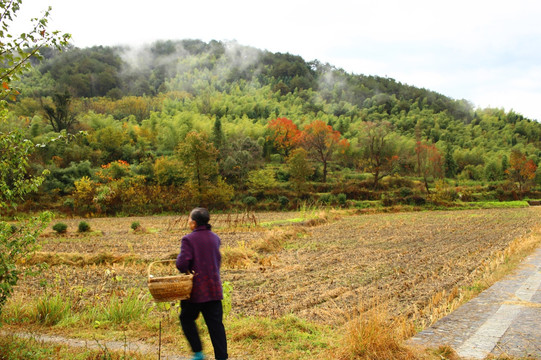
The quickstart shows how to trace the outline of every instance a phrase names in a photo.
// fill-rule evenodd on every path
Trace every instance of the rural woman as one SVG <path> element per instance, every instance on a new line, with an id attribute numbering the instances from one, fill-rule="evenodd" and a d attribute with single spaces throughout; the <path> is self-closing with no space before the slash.
<path id="1" fill-rule="evenodd" d="M 222 307 L 223 291 L 220 276 L 221 255 L 219 250 L 221 241 L 217 234 L 211 231 L 210 218 L 208 210 L 204 208 L 194 208 L 190 214 L 189 225 L 192 232 L 181 239 L 181 250 L 176 261 L 176 266 L 181 273 L 194 272 L 193 285 L 190 299 L 181 301 L 180 324 L 194 354 L 193 360 L 205 359 L 202 350 L 202 346 L 195 321 L 201 312 L 207 325 L 214 351 L 216 360 L 228 359 L 226 336 L 223 321 L 223 311 Z"/>

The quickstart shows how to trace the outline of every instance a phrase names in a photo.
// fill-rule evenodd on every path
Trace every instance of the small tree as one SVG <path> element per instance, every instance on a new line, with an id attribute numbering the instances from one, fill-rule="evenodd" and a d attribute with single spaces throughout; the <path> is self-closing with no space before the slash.
<path id="1" fill-rule="evenodd" d="M 290 175 L 290 180 L 293 184 L 295 188 L 298 192 L 304 191 L 306 186 L 306 179 L 314 173 L 314 169 L 310 164 L 308 160 L 308 155 L 307 151 L 301 148 L 298 148 L 293 151 L 287 160 L 287 163 Z"/>
<path id="2" fill-rule="evenodd" d="M 529 182 L 535 178 L 535 174 L 537 169 L 537 165 L 533 161 L 526 158 L 526 155 L 517 150 L 513 150 L 510 157 L 509 164 L 509 168 L 505 170 L 505 171 L 509 178 L 509 180 L 518 183 L 519 191 L 522 191 L 525 186 Z"/>
<path id="3" fill-rule="evenodd" d="M 443 177 L 443 163 L 440 151 L 438 149 L 435 144 L 422 141 L 418 141 L 415 148 L 417 159 L 418 171 L 422 178 L 428 195 L 430 192 L 428 182 L 429 178 L 435 179 Z"/>
<path id="4" fill-rule="evenodd" d="M 218 165 L 217 160 L 218 152 L 212 143 L 207 134 L 193 131 L 187 134 L 185 140 L 177 149 L 177 155 L 182 165 L 182 169 L 187 178 L 187 181 L 184 187 L 185 198 L 190 197 L 191 199 L 190 203 L 196 206 L 209 206 L 209 204 L 226 203 L 233 195 L 232 187 L 221 178 L 218 173 Z"/>
<path id="5" fill-rule="evenodd" d="M 274 170 L 270 168 L 264 169 L 251 171 L 248 175 L 248 187 L 251 192 L 260 195 L 266 191 L 270 189 L 274 188 L 278 186 L 278 182 L 276 179 Z"/>
<path id="6" fill-rule="evenodd" d="M 215 178 L 218 174 L 217 157 L 218 153 L 216 149 L 205 133 L 199 133 L 194 131 L 187 134 L 185 140 L 177 149 L 177 155 L 182 164 L 183 172 L 188 176 L 188 181 L 193 183 L 198 193 L 196 196 L 200 196 Z"/>
<path id="7" fill-rule="evenodd" d="M 63 93 L 54 93 L 53 98 L 54 107 L 47 104 L 42 105 L 45 112 L 45 116 L 49 121 L 55 132 L 60 132 L 64 130 L 69 133 L 73 124 L 74 124 L 76 120 L 75 115 L 70 108 L 71 98 L 70 94 L 67 90 Z"/>
<path id="8" fill-rule="evenodd" d="M 380 180 L 386 176 L 391 174 L 394 165 L 398 160 L 396 143 L 390 138 L 391 132 L 391 124 L 388 122 L 367 122 L 361 138 L 361 145 L 363 148 L 363 159 L 366 170 L 373 175 L 373 189 L 377 188 Z"/>
<path id="9" fill-rule="evenodd" d="M 445 150 L 444 160 L 445 172 L 445 176 L 449 178 L 453 178 L 456 176 L 457 172 L 458 166 L 453 156 L 453 149 L 450 143 L 447 143 Z"/>
<path id="10" fill-rule="evenodd" d="M 326 183 L 328 168 L 328 164 L 332 159 L 334 152 L 340 149 L 345 151 L 349 146 L 349 142 L 345 139 L 340 140 L 341 134 L 337 131 L 333 130 L 331 126 L 320 120 L 317 120 L 307 125 L 306 125 L 302 134 L 302 142 L 303 146 L 309 153 L 313 160 L 320 162 L 323 166 L 323 177 L 322 181 Z"/>
<path id="11" fill-rule="evenodd" d="M 222 129 L 222 125 L 221 120 L 218 118 L 214 121 L 214 125 L 212 135 L 212 139 L 211 139 L 216 149 L 221 150 L 223 146 L 225 143 L 225 136 Z"/>
<path id="12" fill-rule="evenodd" d="M 273 143 L 275 148 L 285 157 L 289 156 L 289 155 L 292 150 L 300 145 L 301 136 L 301 132 L 297 127 L 290 119 L 284 118 L 276 118 L 278 119 L 271 120 L 268 124 L 268 128 L 270 132 L 269 138 Z"/>

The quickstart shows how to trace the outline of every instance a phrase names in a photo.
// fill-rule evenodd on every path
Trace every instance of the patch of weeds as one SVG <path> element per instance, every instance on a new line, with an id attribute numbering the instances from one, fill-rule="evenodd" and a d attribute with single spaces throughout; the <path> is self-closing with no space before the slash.
<path id="1" fill-rule="evenodd" d="M 101 321 L 109 321 L 116 324 L 123 323 L 128 323 L 135 320 L 144 320 L 147 316 L 151 308 L 148 304 L 149 302 L 148 298 L 141 296 L 132 289 L 129 293 L 122 297 L 116 294 L 112 295 L 108 303 L 103 308 L 101 317 L 96 320 Z"/>
<path id="2" fill-rule="evenodd" d="M 86 348 L 82 349 L 79 348 L 75 349 L 68 346 L 39 341 L 34 338 L 21 338 L 14 336 L 6 336 L 0 338 L 0 359 L 5 360 L 48 360 L 52 359 L 61 360 L 126 360 L 130 359 L 135 360 L 154 359 L 153 355 L 146 355 L 128 350 L 128 344 L 126 341 L 126 348 L 122 350 L 109 350 L 106 345 L 98 343 L 99 349 L 95 350 Z"/>
<path id="3" fill-rule="evenodd" d="M 71 303 L 69 299 L 65 299 L 61 294 L 52 295 L 47 293 L 35 301 L 33 308 L 31 311 L 31 318 L 38 323 L 49 326 L 54 326 L 71 314 Z"/>
<path id="4" fill-rule="evenodd" d="M 47 347 L 33 339 L 24 339 L 13 336 L 2 336 L 0 339 L 0 359 L 13 360 L 31 360 L 52 359 L 55 352 L 53 347 Z"/>
<path id="5" fill-rule="evenodd" d="M 256 348 L 265 349 L 274 349 L 274 355 L 283 358 L 307 358 L 307 356 L 314 358 L 327 358 L 321 356 L 336 344 L 337 336 L 329 327 L 317 325 L 301 319 L 291 314 L 275 319 L 256 317 L 240 317 L 231 319 L 226 321 L 226 327 L 228 328 L 232 341 L 247 347 L 254 351 L 253 345 L 257 344 Z"/>
<path id="6" fill-rule="evenodd" d="M 441 345 L 443 346 L 440 346 L 436 349 L 432 351 L 433 355 L 437 355 L 438 359 L 447 360 L 458 360 L 460 359 L 456 353 L 451 347 L 446 345 Z"/>
<path id="7" fill-rule="evenodd" d="M 6 304 L 2 310 L 0 318 L 0 323 L 13 324 L 22 324 L 28 322 L 30 317 L 29 310 L 29 305 L 28 301 L 24 301 L 24 299 L 20 298 L 11 298 Z"/>

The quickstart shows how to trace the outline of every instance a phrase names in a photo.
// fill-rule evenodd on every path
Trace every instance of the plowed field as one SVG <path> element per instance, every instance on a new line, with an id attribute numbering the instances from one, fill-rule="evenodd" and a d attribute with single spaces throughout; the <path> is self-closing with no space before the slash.
<path id="1" fill-rule="evenodd" d="M 233 314 L 275 316 L 293 313 L 305 318 L 326 323 L 338 322 L 352 309 L 360 303 L 368 303 L 374 299 L 388 303 L 391 314 L 412 315 L 429 304 L 435 294 L 466 284 L 483 262 L 497 252 L 507 247 L 512 240 L 525 236 L 534 228 L 541 225 L 540 209 L 536 208 L 398 213 L 394 214 L 344 215 L 333 218 L 321 225 L 310 227 L 292 226 L 299 235 L 287 240 L 278 251 L 266 255 L 266 261 L 252 264 L 242 269 L 223 268 L 223 280 L 232 283 Z M 81 266 L 74 260 L 51 266 L 39 277 L 22 281 L 18 290 L 30 296 L 40 294 L 44 283 L 77 290 L 84 289 L 84 298 L 95 299 L 106 293 L 134 287 L 146 290 L 146 269 L 148 261 L 174 256 L 179 249 L 181 236 L 186 231 L 174 217 L 146 217 L 142 218 L 112 218 L 87 220 L 96 233 L 85 235 L 74 232 L 80 219 L 66 221 L 72 231 L 60 237 L 49 230 L 40 238 L 42 252 L 80 254 L 84 255 L 109 254 L 120 259 L 130 254 L 143 261 L 96 264 Z M 271 231 L 285 231 L 283 225 L 279 230 L 266 228 L 233 230 L 216 228 L 222 238 L 224 248 L 247 244 L 268 235 Z M 296 213 L 259 215 L 259 221 L 274 221 L 297 217 Z M 146 231 L 133 233 L 129 224 L 138 220 Z"/>

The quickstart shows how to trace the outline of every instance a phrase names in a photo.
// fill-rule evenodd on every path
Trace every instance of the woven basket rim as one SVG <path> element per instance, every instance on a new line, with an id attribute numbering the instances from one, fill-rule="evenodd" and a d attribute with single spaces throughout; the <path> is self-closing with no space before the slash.
<path id="1" fill-rule="evenodd" d="M 174 260 L 158 260 L 150 263 L 148 267 L 148 288 L 155 301 L 160 302 L 175 300 L 182 300 L 187 299 L 190 297 L 193 281 L 194 273 L 186 274 L 180 274 L 169 276 L 165 276 L 153 277 L 151 274 L 152 265 L 161 262 L 163 263 L 176 261 Z"/>

